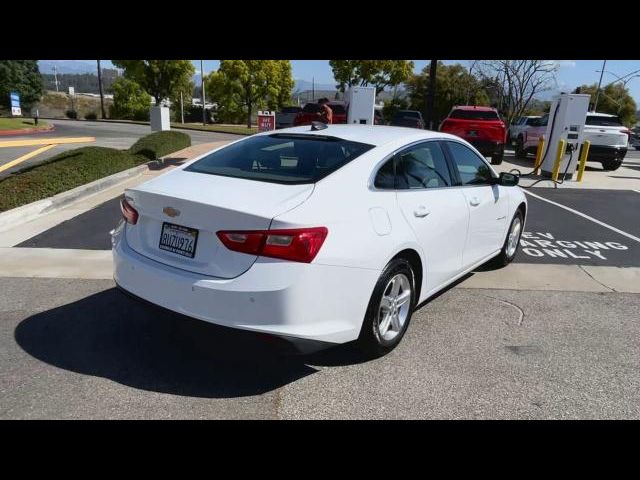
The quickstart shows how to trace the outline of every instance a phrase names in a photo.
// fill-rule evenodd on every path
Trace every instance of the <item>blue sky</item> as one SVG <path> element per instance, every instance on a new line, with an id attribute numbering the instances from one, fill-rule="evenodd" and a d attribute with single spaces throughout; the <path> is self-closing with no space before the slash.
<path id="1" fill-rule="evenodd" d="M 556 77 L 559 91 L 569 91 L 581 84 L 590 84 L 598 82 L 600 74 L 595 71 L 602 69 L 602 60 L 557 60 L 559 67 Z M 327 60 L 292 60 L 293 73 L 294 79 L 311 81 L 313 77 L 318 84 L 330 84 L 334 83 L 332 72 Z M 615 81 L 616 75 L 622 76 L 640 69 L 640 60 L 609 60 L 606 64 L 603 85 Z M 634 77 L 626 84 L 640 109 L 640 77 Z M 205 74 L 219 67 L 219 60 L 204 60 Z M 430 60 L 414 60 L 416 71 L 420 71 L 424 66 L 428 64 Z M 466 66 L 470 65 L 470 60 L 444 60 L 445 64 L 461 63 Z M 86 61 L 75 61 L 87 63 L 88 71 L 95 70 L 95 61 Z M 200 60 L 193 60 L 194 64 L 199 74 Z M 112 64 L 107 60 L 103 60 L 103 66 L 108 68 Z"/>

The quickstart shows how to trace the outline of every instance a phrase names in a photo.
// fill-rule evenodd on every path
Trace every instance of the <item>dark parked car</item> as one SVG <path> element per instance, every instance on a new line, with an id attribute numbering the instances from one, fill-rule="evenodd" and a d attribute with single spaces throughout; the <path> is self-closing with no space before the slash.
<path id="1" fill-rule="evenodd" d="M 302 107 L 298 106 L 290 106 L 288 107 L 283 107 L 281 111 L 276 112 L 276 129 L 292 127 L 295 117 L 298 113 L 302 111 Z"/>
<path id="2" fill-rule="evenodd" d="M 421 112 L 417 111 L 409 110 L 398 110 L 394 115 L 389 125 L 395 126 L 408 127 L 423 129 L 425 128 L 425 123 L 422 116 Z"/>

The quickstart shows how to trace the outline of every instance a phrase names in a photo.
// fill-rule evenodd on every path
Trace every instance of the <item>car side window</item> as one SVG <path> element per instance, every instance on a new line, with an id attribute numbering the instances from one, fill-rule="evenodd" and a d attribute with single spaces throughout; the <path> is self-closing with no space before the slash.
<path id="1" fill-rule="evenodd" d="M 492 175 L 489 167 L 484 160 L 479 157 L 476 153 L 466 146 L 460 143 L 454 142 L 447 142 L 454 163 L 458 171 L 462 185 L 485 185 L 491 183 Z"/>
<path id="2" fill-rule="evenodd" d="M 392 158 L 385 163 L 378 171 L 375 178 L 374 183 L 375 188 L 382 189 L 391 190 L 395 189 L 395 180 L 394 159 Z"/>
<path id="3" fill-rule="evenodd" d="M 450 174 L 445 157 L 439 142 L 430 141 L 417 145 L 399 153 L 396 157 L 396 189 L 410 189 L 441 188 L 451 186 L 452 182 Z"/>

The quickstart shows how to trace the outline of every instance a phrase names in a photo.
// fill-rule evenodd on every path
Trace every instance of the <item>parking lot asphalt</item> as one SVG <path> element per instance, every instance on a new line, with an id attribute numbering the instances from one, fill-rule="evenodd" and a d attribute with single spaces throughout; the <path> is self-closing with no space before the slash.
<path id="1" fill-rule="evenodd" d="M 77 418 L 139 419 L 216 418 L 384 418 L 388 419 L 437 418 L 522 418 L 640 418 L 640 325 L 637 321 L 640 295 L 607 293 L 450 289 L 417 311 L 401 345 L 382 359 L 367 361 L 350 344 L 305 357 L 282 356 L 269 344 L 251 334 L 229 330 L 141 304 L 120 293 L 109 280 L 0 278 L 0 419 Z"/>
<path id="2" fill-rule="evenodd" d="M 600 224 L 537 198 L 542 197 L 578 211 L 601 222 L 640 238 L 640 193 L 633 191 L 621 191 L 534 188 L 527 190 L 537 196 L 528 195 L 529 209 L 526 227 L 515 262 L 627 267 L 631 266 L 640 267 L 640 243 Z M 111 248 L 109 232 L 120 220 L 119 198 L 115 198 L 33 237 L 16 246 L 21 247 L 61 248 L 107 250 Z"/>
<path id="3" fill-rule="evenodd" d="M 30 166 L 35 165 L 62 152 L 84 146 L 97 146 L 124 149 L 130 148 L 138 139 L 151 133 L 150 126 L 136 124 L 87 121 L 80 121 L 56 119 L 47 121 L 55 126 L 55 131 L 39 133 L 27 136 L 2 137 L 2 140 L 33 140 L 47 138 L 74 137 L 95 137 L 96 141 L 91 143 L 59 145 L 20 164 L 1 173 L 0 178 Z M 242 137 L 237 135 L 223 133 L 174 129 L 189 134 L 193 145 L 224 140 L 234 140 Z M 21 156 L 32 151 L 38 147 L 21 147 L 17 148 L 0 148 L 0 166 Z"/>

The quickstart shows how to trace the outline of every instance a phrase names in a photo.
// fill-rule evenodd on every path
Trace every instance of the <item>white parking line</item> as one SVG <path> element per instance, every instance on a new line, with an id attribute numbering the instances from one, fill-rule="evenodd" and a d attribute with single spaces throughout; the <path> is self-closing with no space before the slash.
<path id="1" fill-rule="evenodd" d="M 526 190 L 527 189 L 522 189 L 525 194 L 532 196 L 538 199 L 551 204 L 559 207 L 584 218 L 611 230 L 635 241 L 640 243 L 640 238 L 619 229 L 587 215 L 583 213 L 566 206 L 553 201 L 547 199 Z"/>

